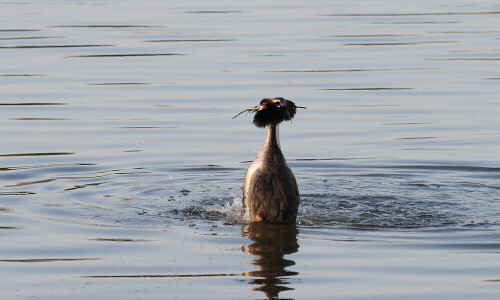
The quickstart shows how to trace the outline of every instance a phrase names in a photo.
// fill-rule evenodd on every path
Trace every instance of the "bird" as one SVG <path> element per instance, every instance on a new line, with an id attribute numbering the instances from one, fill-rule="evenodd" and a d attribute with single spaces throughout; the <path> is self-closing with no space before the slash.
<path id="1" fill-rule="evenodd" d="M 247 169 L 243 187 L 243 207 L 249 216 L 251 222 L 258 222 L 291 224 L 296 222 L 300 198 L 296 178 L 287 164 L 279 143 L 279 124 L 285 121 L 291 121 L 295 115 L 298 108 L 305 108 L 307 107 L 296 106 L 294 102 L 280 97 L 266 98 L 260 101 L 259 105 L 245 110 L 236 115 L 233 119 L 245 112 L 254 112 L 253 124 L 259 128 L 268 127 L 268 135 L 266 141 L 258 153 L 257 157 Z"/>

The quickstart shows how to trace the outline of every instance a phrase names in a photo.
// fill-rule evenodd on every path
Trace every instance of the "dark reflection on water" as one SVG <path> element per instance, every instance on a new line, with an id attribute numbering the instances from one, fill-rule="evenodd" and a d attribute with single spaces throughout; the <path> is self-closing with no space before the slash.
<path id="1" fill-rule="evenodd" d="M 316 90 L 335 91 L 378 91 L 397 90 L 411 90 L 414 88 L 404 87 L 363 87 L 359 88 L 326 88 L 318 89 Z"/>
<path id="2" fill-rule="evenodd" d="M 43 153 L 16 153 L 4 154 L 0 154 L 0 157 L 4 157 L 31 156 L 45 156 L 64 155 L 71 155 L 76 153 L 68 152 L 45 152 Z"/>
<path id="3" fill-rule="evenodd" d="M 346 43 L 343 45 L 350 46 L 401 46 L 412 45 L 433 44 L 439 44 L 454 43 L 458 41 L 416 41 L 414 42 L 386 42 L 366 43 Z"/>
<path id="4" fill-rule="evenodd" d="M 201 14 L 218 14 L 235 13 L 242 13 L 245 11 L 234 11 L 226 10 L 228 11 L 222 10 L 203 10 L 199 11 L 186 11 L 183 13 Z"/>
<path id="5" fill-rule="evenodd" d="M 235 39 L 162 39 L 158 40 L 147 40 L 143 42 L 215 42 L 234 41 L 238 41 Z"/>
<path id="6" fill-rule="evenodd" d="M 17 103 L 0 103 L 0 106 L 45 106 L 62 105 L 67 105 L 67 103 L 48 102 L 21 102 Z"/>
<path id="7" fill-rule="evenodd" d="M 79 55 L 67 56 L 64 58 L 102 58 L 121 57 L 137 57 L 158 56 L 178 56 L 187 55 L 189 54 L 175 53 L 120 53 L 118 54 L 103 54 Z"/>
<path id="8" fill-rule="evenodd" d="M 432 16 L 455 15 L 479 15 L 500 14 L 500 11 L 476 11 L 460 12 L 455 11 L 451 12 L 436 12 L 414 13 L 362 13 L 340 14 L 324 14 L 320 16 L 324 16 L 347 17 L 399 17 L 428 16 Z"/>
<path id="9" fill-rule="evenodd" d="M 43 76 L 47 76 L 44 74 L 1 74 L 0 77 L 32 77 Z"/>
<path id="10" fill-rule="evenodd" d="M 115 45 L 105 44 L 75 44 L 73 45 L 26 45 L 6 46 L 0 46 L 0 49 L 25 49 L 44 48 L 75 48 L 96 47 L 108 47 L 113 46 Z"/>
<path id="11" fill-rule="evenodd" d="M 349 72 L 382 72 L 403 71 L 408 71 L 431 70 L 435 70 L 439 68 L 391 68 L 393 69 L 387 68 L 382 68 L 376 69 L 378 68 L 374 68 L 372 69 L 327 69 L 305 70 L 275 70 L 265 71 L 263 72 L 276 73 L 326 73 Z"/>
<path id="12" fill-rule="evenodd" d="M 59 38 L 63 38 L 64 37 L 48 36 L 42 36 L 38 37 L 32 36 L 34 37 L 16 37 L 4 38 L 0 38 L 0 40 L 28 40 L 45 39 Z"/>
<path id="13" fill-rule="evenodd" d="M 124 25 L 122 25 L 96 24 L 92 25 L 62 25 L 50 26 L 48 27 L 55 28 L 160 28 L 164 26 L 140 25 L 122 24 Z"/>
<path id="14" fill-rule="evenodd" d="M 43 31 L 39 29 L 0 29 L 0 32 L 28 32 L 39 31 Z"/>
<path id="15" fill-rule="evenodd" d="M 298 228 L 294 225 L 285 225 L 273 224 L 253 223 L 242 227 L 243 236 L 253 242 L 251 244 L 247 244 L 242 247 L 242 252 L 256 256 L 251 263 L 258 268 L 254 271 L 248 271 L 244 273 L 245 276 L 254 278 L 249 283 L 257 286 L 251 290 L 264 292 L 268 299 L 277 299 L 280 292 L 294 289 L 289 286 L 289 277 L 298 275 L 300 273 L 287 270 L 287 267 L 295 265 L 294 261 L 289 259 L 285 259 L 283 255 L 292 254 L 298 251 L 299 246 L 297 240 Z"/>

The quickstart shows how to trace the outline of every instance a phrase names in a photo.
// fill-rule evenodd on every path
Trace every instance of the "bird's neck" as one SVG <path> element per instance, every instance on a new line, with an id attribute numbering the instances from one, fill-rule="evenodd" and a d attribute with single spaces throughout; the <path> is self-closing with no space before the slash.
<path id="1" fill-rule="evenodd" d="M 268 125 L 268 137 L 266 142 L 266 146 L 269 147 L 276 147 L 280 148 L 279 137 L 279 124 L 276 124 L 272 123 Z"/>
<path id="2" fill-rule="evenodd" d="M 286 165 L 286 161 L 282 153 L 280 146 L 278 132 L 278 124 L 268 124 L 268 136 L 266 142 L 260 150 L 254 163 L 267 165 L 268 166 L 282 165 Z"/>

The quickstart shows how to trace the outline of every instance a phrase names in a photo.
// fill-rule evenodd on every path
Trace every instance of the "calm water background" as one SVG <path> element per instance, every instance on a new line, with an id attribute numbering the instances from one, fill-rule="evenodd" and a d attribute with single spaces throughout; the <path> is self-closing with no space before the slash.
<path id="1" fill-rule="evenodd" d="M 321 299 L 496 299 L 500 292 L 500 84 L 500 1 L 442 1 L 263 1 L 241 2 L 213 1 L 169 1 L 3 1 L 0 5 L 0 260 L 2 299 L 257 299 L 266 298 Z M 308 108 L 300 111 L 293 122 L 281 125 L 281 146 L 298 180 L 302 200 L 297 227 L 249 225 L 242 214 L 241 189 L 245 170 L 265 140 L 266 131 L 254 128 L 249 115 L 231 119 L 237 112 L 257 104 L 263 97 L 285 97 Z"/>

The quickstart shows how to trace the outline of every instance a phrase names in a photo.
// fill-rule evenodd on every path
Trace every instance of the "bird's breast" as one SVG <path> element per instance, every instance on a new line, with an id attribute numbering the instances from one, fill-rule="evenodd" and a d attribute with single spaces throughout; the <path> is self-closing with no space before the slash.
<path id="1" fill-rule="evenodd" d="M 260 152 L 259 153 L 259 154 L 249 167 L 247 170 L 245 177 L 244 188 L 243 187 L 244 195 L 244 199 L 248 199 L 248 195 L 249 189 L 251 182 L 251 180 L 255 171 L 262 167 L 263 162 L 263 158 Z"/>

